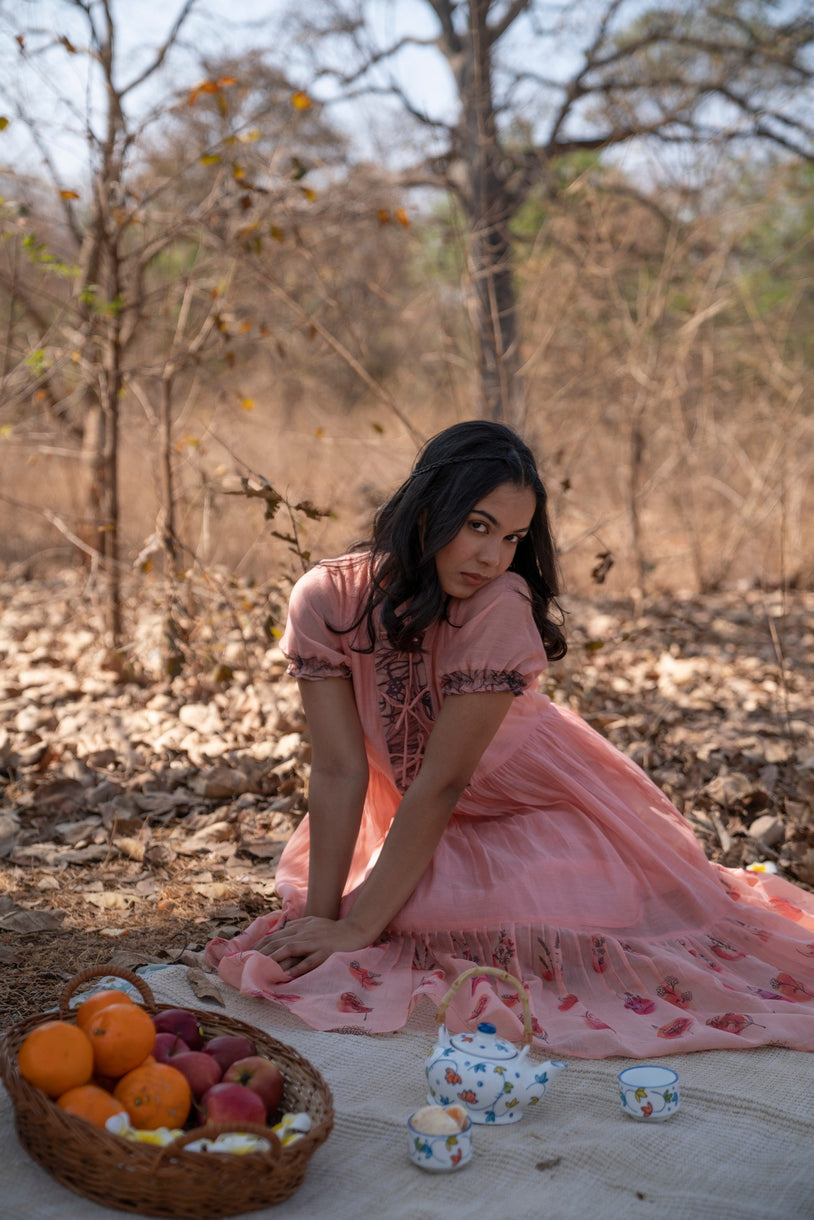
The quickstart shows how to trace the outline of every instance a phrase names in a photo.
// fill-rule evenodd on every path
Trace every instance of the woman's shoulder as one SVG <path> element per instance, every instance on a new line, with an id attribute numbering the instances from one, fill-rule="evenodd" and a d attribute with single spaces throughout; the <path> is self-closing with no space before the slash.
<path id="1" fill-rule="evenodd" d="M 520 574 L 510 571 L 506 571 L 473 593 L 471 597 L 464 599 L 454 599 L 456 621 L 473 617 L 494 609 L 499 605 L 507 610 L 515 606 L 521 613 L 531 606 L 531 596 L 528 584 Z"/>
<path id="2" fill-rule="evenodd" d="M 443 693 L 448 694 L 475 691 L 507 690 L 518 695 L 532 685 L 546 664 L 545 651 L 534 619 L 530 590 L 524 578 L 514 572 L 506 572 L 475 592 L 470 598 L 457 600 L 449 607 L 448 624 L 440 636 L 437 657 Z"/>
<path id="3" fill-rule="evenodd" d="M 306 596 L 335 593 L 344 595 L 367 585 L 369 574 L 369 557 L 367 552 L 356 552 L 343 555 L 338 557 L 321 560 L 301 576 L 296 582 L 292 591 L 292 597 L 300 598 Z"/>
<path id="4" fill-rule="evenodd" d="M 354 624 L 358 623 L 366 589 L 367 557 L 363 554 L 351 554 L 316 564 L 297 581 L 289 597 L 286 626 L 280 643 L 281 651 L 294 662 L 289 672 L 299 678 L 350 677 L 347 654 L 354 638 L 348 634 Z"/>
<path id="5" fill-rule="evenodd" d="M 489 640 L 497 639 L 505 641 L 533 641 L 539 644 L 539 634 L 534 618 L 531 593 L 526 580 L 517 573 L 507 571 L 474 592 L 468 599 L 449 599 L 444 635 L 449 637 L 449 643 L 455 648 L 466 645 L 487 646 Z"/>

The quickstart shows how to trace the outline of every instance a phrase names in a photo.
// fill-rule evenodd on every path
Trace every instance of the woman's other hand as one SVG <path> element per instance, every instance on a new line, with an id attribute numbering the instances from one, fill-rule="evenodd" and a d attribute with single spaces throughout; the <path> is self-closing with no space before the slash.
<path id="1" fill-rule="evenodd" d="M 296 978 L 314 969 L 336 952 L 352 952 L 367 947 L 367 942 L 363 933 L 353 925 L 351 920 L 334 920 L 313 916 L 305 916 L 290 921 L 261 939 L 253 948 L 261 953 L 274 959 L 291 978 Z"/>

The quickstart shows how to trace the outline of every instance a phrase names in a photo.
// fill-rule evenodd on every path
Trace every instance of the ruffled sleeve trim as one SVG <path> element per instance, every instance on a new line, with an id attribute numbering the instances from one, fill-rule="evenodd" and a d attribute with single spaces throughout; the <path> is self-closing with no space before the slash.
<path id="1" fill-rule="evenodd" d="M 456 671 L 445 674 L 441 680 L 441 688 L 444 695 L 486 692 L 509 692 L 518 697 L 529 685 L 531 679 L 518 670 L 481 669 L 467 672 Z"/>
<path id="2" fill-rule="evenodd" d="M 296 679 L 311 680 L 320 680 L 330 678 L 351 678 L 351 668 L 345 663 L 337 664 L 325 659 L 314 656 L 305 657 L 297 654 L 290 655 L 287 673 Z"/>

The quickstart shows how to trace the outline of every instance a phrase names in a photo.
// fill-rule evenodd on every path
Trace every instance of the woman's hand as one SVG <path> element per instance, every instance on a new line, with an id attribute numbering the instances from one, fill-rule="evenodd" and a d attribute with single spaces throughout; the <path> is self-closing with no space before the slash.
<path id="1" fill-rule="evenodd" d="M 363 933 L 349 920 L 334 920 L 312 916 L 305 916 L 286 923 L 260 940 L 252 948 L 276 961 L 291 978 L 299 977 L 320 965 L 335 952 L 352 952 L 366 947 L 369 942 Z"/>

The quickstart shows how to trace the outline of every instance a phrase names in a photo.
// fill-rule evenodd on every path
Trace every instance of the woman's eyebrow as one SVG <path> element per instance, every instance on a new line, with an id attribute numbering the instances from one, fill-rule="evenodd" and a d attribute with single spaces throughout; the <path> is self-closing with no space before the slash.
<path id="1" fill-rule="evenodd" d="M 490 513 L 476 507 L 471 510 L 472 513 L 477 514 L 487 519 L 492 524 L 495 526 L 499 526 L 499 522 Z M 530 526 L 527 526 L 507 531 L 507 533 L 516 534 L 525 534 L 529 532 Z"/>

